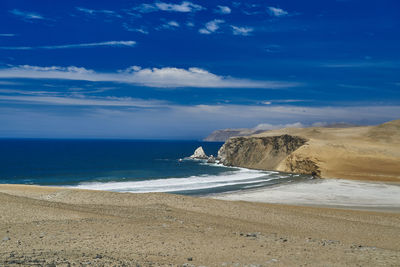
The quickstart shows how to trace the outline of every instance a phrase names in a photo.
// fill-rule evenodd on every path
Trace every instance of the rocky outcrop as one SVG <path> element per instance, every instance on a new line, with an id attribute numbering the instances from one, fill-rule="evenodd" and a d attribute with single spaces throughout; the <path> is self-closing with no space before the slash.
<path id="1" fill-rule="evenodd" d="M 276 170 L 299 173 L 311 174 L 319 177 L 320 173 L 317 163 L 309 159 L 296 157 L 291 154 L 307 143 L 307 139 L 301 137 L 284 134 L 284 135 L 264 137 L 238 137 L 229 139 L 221 148 L 218 153 L 218 156 L 223 164 L 227 166 L 234 166 L 265 170 Z"/>
<path id="2" fill-rule="evenodd" d="M 309 157 L 304 157 L 293 153 L 289 155 L 288 155 L 286 159 L 280 164 L 277 169 L 279 170 L 283 170 L 287 172 L 294 173 L 309 174 L 313 176 L 314 177 L 321 177 L 321 172 L 320 168 L 317 163 L 318 161 Z"/>
<path id="3" fill-rule="evenodd" d="M 198 147 L 194 152 L 195 153 L 188 158 L 195 159 L 208 159 L 208 157 L 205 153 L 202 147 L 203 146 Z"/>
<path id="4" fill-rule="evenodd" d="M 217 160 L 212 154 L 209 158 L 208 156 L 207 163 L 216 163 L 217 161 Z"/>

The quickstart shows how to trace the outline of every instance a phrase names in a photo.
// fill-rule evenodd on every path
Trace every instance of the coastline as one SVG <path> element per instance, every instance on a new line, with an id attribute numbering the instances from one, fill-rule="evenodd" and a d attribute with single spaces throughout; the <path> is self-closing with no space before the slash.
<path id="1" fill-rule="evenodd" d="M 349 210 L 326 208 L 271 204 L 239 201 L 228 201 L 160 193 L 137 194 L 26 185 L 0 185 L 0 256 L 0 264 L 8 266 L 53 264 L 60 266 L 84 263 L 99 266 L 114 264 L 121 265 L 159 266 L 168 264 L 184 266 L 270 266 L 296 266 L 303 264 L 317 266 L 361 265 L 366 266 L 385 266 L 396 265 L 400 260 L 400 242 L 397 237 L 400 233 L 400 217 L 398 213 Z"/>

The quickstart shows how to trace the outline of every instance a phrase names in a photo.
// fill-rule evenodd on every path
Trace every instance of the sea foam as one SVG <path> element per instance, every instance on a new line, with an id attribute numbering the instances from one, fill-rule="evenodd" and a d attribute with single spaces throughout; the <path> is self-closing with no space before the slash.
<path id="1" fill-rule="evenodd" d="M 240 168 L 236 168 L 236 170 L 228 171 L 218 175 L 209 175 L 191 176 L 184 178 L 169 178 L 137 181 L 111 182 L 98 182 L 82 183 L 73 187 L 82 189 L 103 190 L 122 192 L 147 193 L 150 192 L 173 192 L 197 190 L 216 188 L 234 185 L 258 185 L 261 183 L 277 179 L 287 178 L 274 172 L 262 171 Z"/>

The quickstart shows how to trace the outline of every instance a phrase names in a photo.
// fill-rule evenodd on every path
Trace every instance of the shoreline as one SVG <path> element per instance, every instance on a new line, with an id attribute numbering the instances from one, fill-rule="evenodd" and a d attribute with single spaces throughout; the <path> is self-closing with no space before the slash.
<path id="1" fill-rule="evenodd" d="M 46 191 L 50 190 L 81 190 L 137 194 L 147 194 L 157 193 L 186 196 L 198 198 L 226 200 L 227 201 L 244 201 L 248 202 L 296 206 L 341 209 L 350 210 L 388 212 L 400 213 L 400 183 L 396 182 L 356 180 L 341 178 L 337 179 L 327 178 L 314 179 L 298 181 L 290 181 L 261 187 L 244 189 L 219 193 L 209 193 L 197 195 L 188 195 L 166 192 L 130 192 L 83 188 L 67 186 L 53 186 L 22 184 L 0 184 L 0 188 L 9 187 L 26 187 L 28 191 L 35 190 L 39 188 Z M 258 170 L 239 167 L 228 166 L 228 167 L 246 170 Z"/>

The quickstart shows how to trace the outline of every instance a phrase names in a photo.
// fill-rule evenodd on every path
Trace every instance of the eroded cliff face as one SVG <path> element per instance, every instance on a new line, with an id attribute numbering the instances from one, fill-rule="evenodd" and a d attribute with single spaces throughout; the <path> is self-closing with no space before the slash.
<path id="1" fill-rule="evenodd" d="M 275 170 L 298 173 L 311 174 L 319 176 L 320 172 L 317 163 L 310 159 L 296 156 L 292 154 L 298 149 L 307 143 L 307 139 L 301 137 L 284 134 L 284 135 L 265 137 L 240 137 L 230 138 L 221 148 L 218 153 L 218 155 L 224 165 L 231 166 L 235 166 L 258 169 L 265 170 Z"/>

